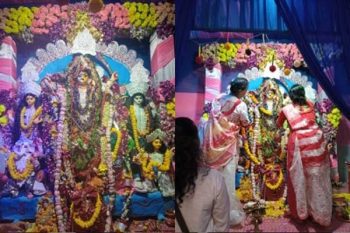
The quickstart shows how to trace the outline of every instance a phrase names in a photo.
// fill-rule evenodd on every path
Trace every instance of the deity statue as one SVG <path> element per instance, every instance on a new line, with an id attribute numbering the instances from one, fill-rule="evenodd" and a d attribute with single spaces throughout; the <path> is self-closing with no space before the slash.
<path id="1" fill-rule="evenodd" d="M 72 220 L 72 225 L 70 230 L 76 232 L 85 232 L 83 233 L 91 232 L 89 233 L 99 232 L 103 229 L 105 222 L 106 214 L 106 208 L 103 201 L 103 196 L 100 195 L 96 187 L 89 185 L 83 185 L 78 183 L 76 186 L 72 195 L 72 203 L 70 207 L 70 216 Z"/>
<path id="2" fill-rule="evenodd" d="M 280 138 L 277 137 L 277 133 L 276 122 L 278 114 L 282 106 L 284 98 L 276 81 L 272 79 L 267 79 L 266 78 L 259 89 L 260 97 L 260 105 L 259 109 L 261 114 L 260 123 L 261 121 L 261 138 L 260 147 L 258 153 L 260 153 L 265 165 L 266 170 L 263 176 L 262 197 L 267 200 L 276 200 L 283 196 L 283 192 L 284 184 L 283 161 L 280 145 Z"/>
<path id="3" fill-rule="evenodd" d="M 33 194 L 36 195 L 42 195 L 46 193 L 46 189 L 44 183 L 43 185 L 44 174 L 43 170 L 40 170 L 40 164 L 36 153 L 35 152 L 35 147 L 32 141 L 24 137 L 17 141 L 13 148 L 13 152 L 9 156 L 7 161 L 8 181 L 5 185 L 1 192 L 1 196 L 6 196 L 10 195 L 14 197 L 18 196 L 21 190 L 24 191 L 28 198 L 32 198 Z"/>
<path id="4" fill-rule="evenodd" d="M 95 167 L 97 167 L 99 163 L 100 153 L 101 121 L 101 117 L 103 114 L 103 105 L 104 93 L 102 90 L 102 83 L 94 63 L 88 56 L 80 55 L 76 55 L 69 67 L 67 73 L 67 79 L 68 85 L 66 88 L 67 101 L 68 117 L 67 123 L 68 129 L 68 134 L 70 138 L 67 146 L 73 162 L 73 169 L 76 173 L 76 175 L 85 170 L 90 162 L 95 156 Z M 82 178 L 85 175 L 81 174 Z"/>
<path id="5" fill-rule="evenodd" d="M 40 131 L 42 120 L 41 116 L 42 112 L 42 108 L 38 100 L 41 90 L 40 86 L 33 82 L 26 82 L 24 88 L 24 94 L 22 102 L 20 104 L 15 117 L 13 138 L 15 143 L 7 160 L 7 170 L 9 179 L 2 190 L 1 195 L 4 196 L 10 195 L 15 197 L 19 195 L 22 189 L 29 199 L 34 195 L 41 195 L 47 192 L 46 188 L 42 181 L 44 180 L 45 173 L 40 167 L 39 159 L 44 156 Z"/>
<path id="6" fill-rule="evenodd" d="M 17 143 L 24 138 L 28 139 L 32 141 L 35 147 L 35 153 L 39 156 L 43 156 L 43 143 L 41 138 L 41 134 L 42 114 L 42 107 L 39 101 L 39 96 L 41 92 L 41 88 L 40 85 L 34 82 L 28 82 L 24 84 L 24 95 L 22 100 L 17 110 L 15 117 L 13 137 L 13 143 Z"/>
<path id="7" fill-rule="evenodd" d="M 280 92 L 278 84 L 272 79 L 266 79 L 262 84 L 258 91 L 259 93 L 261 106 L 259 108 L 262 114 L 262 118 L 261 118 L 263 126 L 270 129 L 275 128 L 276 128 L 275 121 L 277 119 L 277 115 L 282 105 L 283 100 L 281 92 Z"/>
<path id="8" fill-rule="evenodd" d="M 147 192 L 142 183 L 140 175 L 141 169 L 139 165 L 135 163 L 131 162 L 134 158 L 133 157 L 138 153 L 143 153 L 147 142 L 145 137 L 154 130 L 155 125 L 154 125 L 156 114 L 154 103 L 150 102 L 146 99 L 145 95 L 149 87 L 148 82 L 132 82 L 126 86 L 127 91 L 130 96 L 128 105 L 129 111 L 129 117 L 128 124 L 129 134 L 133 140 L 135 146 L 135 150 L 130 152 L 131 157 L 130 161 L 127 165 L 130 169 L 134 180 L 134 185 L 137 191 L 142 192 Z"/>
<path id="9" fill-rule="evenodd" d="M 174 148 L 168 150 L 164 142 L 165 133 L 160 130 L 161 129 L 157 129 L 146 137 L 147 141 L 146 150 L 147 153 L 141 153 L 137 155 L 134 159 L 137 163 L 141 164 L 142 170 L 142 174 L 144 181 L 142 184 L 147 192 L 152 192 L 158 189 L 164 197 L 174 196 L 175 192 L 175 186 L 173 178 L 171 172 L 171 168 L 172 158 L 174 154 Z"/>

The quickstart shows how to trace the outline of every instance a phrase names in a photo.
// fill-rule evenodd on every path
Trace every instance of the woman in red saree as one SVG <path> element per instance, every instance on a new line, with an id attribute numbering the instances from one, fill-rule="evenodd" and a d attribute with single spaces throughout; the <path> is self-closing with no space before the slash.
<path id="1" fill-rule="evenodd" d="M 239 201 L 235 195 L 235 174 L 238 162 L 239 152 L 239 131 L 242 126 L 246 126 L 250 124 L 248 114 L 247 105 L 239 99 L 246 94 L 248 86 L 248 81 L 244 78 L 237 78 L 230 83 L 230 94 L 223 95 L 213 101 L 209 119 L 205 126 L 203 144 L 203 149 L 206 165 L 219 171 L 223 174 L 229 195 L 230 199 L 230 224 L 234 225 L 238 224 L 244 220 L 244 212 Z"/>
<path id="2" fill-rule="evenodd" d="M 281 127 L 286 119 L 291 130 L 288 141 L 287 152 L 287 172 L 288 176 L 287 183 L 288 190 L 287 199 L 292 217 L 304 220 L 310 216 L 319 224 L 325 226 L 330 226 L 332 215 L 332 190 L 331 186 L 329 157 L 322 131 L 316 122 L 315 112 L 312 104 L 306 100 L 304 87 L 300 85 L 295 85 L 289 90 L 289 95 L 292 103 L 285 106 L 280 113 L 277 122 L 277 126 Z"/>

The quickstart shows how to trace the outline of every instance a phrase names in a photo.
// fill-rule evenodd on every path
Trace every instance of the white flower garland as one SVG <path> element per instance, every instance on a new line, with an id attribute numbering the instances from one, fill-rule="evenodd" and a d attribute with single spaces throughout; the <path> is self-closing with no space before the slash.
<path id="1" fill-rule="evenodd" d="M 61 203 L 60 190 L 59 192 L 60 174 L 62 165 L 61 154 L 62 147 L 64 139 L 64 126 L 66 107 L 66 101 L 63 88 L 59 88 L 58 92 L 61 104 L 60 112 L 57 129 L 58 133 L 57 139 L 56 142 L 56 152 L 54 157 L 56 166 L 55 169 L 54 175 L 55 179 L 54 184 L 55 208 L 57 217 L 59 231 L 61 232 L 65 232 L 65 228 L 66 224 L 63 218 L 63 211 Z"/>
<path id="2" fill-rule="evenodd" d="M 105 153 L 105 157 L 108 168 L 108 184 L 109 198 L 109 202 L 106 209 L 106 213 L 107 215 L 105 227 L 105 232 L 109 232 L 111 231 L 112 219 L 112 211 L 115 198 L 115 191 L 114 186 L 115 180 L 113 167 L 112 156 L 110 141 L 111 141 L 111 131 L 113 120 L 113 111 L 111 111 L 111 106 L 109 102 L 105 102 L 108 106 L 109 111 L 106 111 L 106 114 L 108 114 L 108 122 L 106 128 L 106 135 L 107 141 Z"/>

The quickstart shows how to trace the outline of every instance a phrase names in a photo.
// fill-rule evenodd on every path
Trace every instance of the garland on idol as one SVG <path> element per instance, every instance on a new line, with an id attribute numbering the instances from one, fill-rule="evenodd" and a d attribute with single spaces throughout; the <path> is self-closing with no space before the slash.
<path id="1" fill-rule="evenodd" d="M 16 155 L 15 153 L 11 153 L 8 159 L 8 169 L 10 174 L 12 178 L 18 181 L 21 181 L 27 179 L 31 174 L 34 170 L 34 167 L 29 158 L 28 160 L 27 158 L 26 165 L 23 171 L 21 171 L 21 172 L 17 170 L 15 160 Z"/>
<path id="2" fill-rule="evenodd" d="M 131 105 L 129 110 L 130 112 L 130 114 L 132 129 L 135 140 L 135 146 L 137 150 L 140 154 L 141 150 L 141 148 L 139 142 L 139 136 L 143 136 L 147 135 L 150 131 L 150 114 L 147 108 L 144 108 L 145 113 L 147 122 L 146 128 L 145 132 L 139 132 L 137 128 L 137 121 L 134 107 L 135 106 Z"/>
<path id="3" fill-rule="evenodd" d="M 102 209 L 102 201 L 100 195 L 101 194 L 98 194 L 96 200 L 96 202 L 93 214 L 92 215 L 89 220 L 82 220 L 74 210 L 74 203 L 72 203 L 70 207 L 70 211 L 72 214 L 74 222 L 82 228 L 86 229 L 89 228 L 94 225 L 94 224 L 99 216 Z"/>

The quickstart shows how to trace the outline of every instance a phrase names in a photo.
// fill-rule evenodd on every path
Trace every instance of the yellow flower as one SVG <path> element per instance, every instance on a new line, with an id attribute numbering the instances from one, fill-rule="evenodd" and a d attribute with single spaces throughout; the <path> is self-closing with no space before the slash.
<path id="1" fill-rule="evenodd" d="M 205 121 L 208 121 L 209 117 L 209 114 L 208 113 L 204 113 L 202 117 Z"/>
<path id="2" fill-rule="evenodd" d="M 0 117 L 0 125 L 2 126 L 6 126 L 8 124 L 8 120 L 7 117 L 3 116 L 4 117 Z"/>
<path id="3" fill-rule="evenodd" d="M 166 104 L 166 106 L 167 110 L 171 110 L 175 109 L 175 104 L 172 102 L 170 102 Z"/>
<path id="4" fill-rule="evenodd" d="M 99 164 L 98 169 L 101 174 L 105 174 L 107 172 L 108 168 L 106 163 L 104 162 L 103 162 Z"/>
<path id="5" fill-rule="evenodd" d="M 12 178 L 18 181 L 21 181 L 27 179 L 32 172 L 33 172 L 34 168 L 33 164 L 31 162 L 29 158 L 26 162 L 26 164 L 25 169 L 21 172 L 18 171 L 16 166 L 15 159 L 16 155 L 15 153 L 11 153 L 8 159 L 7 163 L 9 172 Z"/>
<path id="6" fill-rule="evenodd" d="M 82 220 L 74 210 L 74 203 L 71 204 L 70 209 L 70 213 L 72 214 L 74 222 L 82 228 L 89 228 L 94 225 L 95 222 L 99 216 L 101 211 L 102 207 L 103 204 L 101 199 L 100 194 L 98 194 L 96 202 L 96 207 L 95 205 L 94 211 L 90 219 L 86 220 Z"/>
<path id="7" fill-rule="evenodd" d="M 6 106 L 2 104 L 0 104 L 0 114 L 1 114 L 6 111 Z"/>

